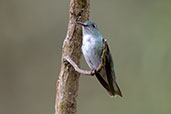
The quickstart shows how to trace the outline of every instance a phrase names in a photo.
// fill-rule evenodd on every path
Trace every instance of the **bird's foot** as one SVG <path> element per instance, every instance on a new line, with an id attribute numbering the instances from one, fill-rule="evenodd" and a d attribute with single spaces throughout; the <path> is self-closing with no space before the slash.
<path id="1" fill-rule="evenodd" d="M 96 69 L 92 69 L 91 68 L 90 73 L 92 76 L 96 74 Z"/>

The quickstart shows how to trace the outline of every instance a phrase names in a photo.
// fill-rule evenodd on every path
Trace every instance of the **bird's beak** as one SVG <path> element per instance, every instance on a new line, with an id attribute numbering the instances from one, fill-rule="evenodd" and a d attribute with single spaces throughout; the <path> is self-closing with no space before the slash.
<path id="1" fill-rule="evenodd" d="M 76 23 L 82 25 L 83 26 L 87 26 L 82 22 L 77 21 Z"/>

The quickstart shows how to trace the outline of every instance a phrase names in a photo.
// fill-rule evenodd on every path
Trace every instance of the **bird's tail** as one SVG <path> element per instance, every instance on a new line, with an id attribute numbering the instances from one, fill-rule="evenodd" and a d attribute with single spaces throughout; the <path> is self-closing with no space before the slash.
<path id="1" fill-rule="evenodd" d="M 113 88 L 112 90 L 107 82 L 106 84 L 106 82 L 101 76 L 98 72 L 96 75 L 96 76 L 99 81 L 105 89 L 106 89 L 110 96 L 114 96 L 118 95 L 122 97 L 122 94 L 116 81 L 114 80 L 113 84 Z"/>
<path id="2" fill-rule="evenodd" d="M 114 80 L 113 87 L 114 87 L 114 91 L 111 92 L 113 96 L 118 95 L 121 97 L 122 97 L 122 94 L 118 85 L 116 81 L 117 80 Z"/>

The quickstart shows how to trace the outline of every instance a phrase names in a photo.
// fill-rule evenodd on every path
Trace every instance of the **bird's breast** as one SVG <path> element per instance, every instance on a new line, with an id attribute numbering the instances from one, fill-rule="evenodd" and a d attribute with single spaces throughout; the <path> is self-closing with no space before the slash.
<path id="1" fill-rule="evenodd" d="M 83 39 L 82 50 L 84 56 L 86 61 L 90 68 L 92 68 L 96 69 L 100 63 L 101 61 L 101 48 L 102 50 L 101 46 L 97 43 L 99 42 L 98 39 L 99 38 L 95 38 L 90 35 L 84 35 Z"/>

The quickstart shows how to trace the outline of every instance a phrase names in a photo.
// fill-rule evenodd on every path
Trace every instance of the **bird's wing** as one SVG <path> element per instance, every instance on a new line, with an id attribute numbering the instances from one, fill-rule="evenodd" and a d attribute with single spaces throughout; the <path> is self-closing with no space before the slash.
<path id="1" fill-rule="evenodd" d="M 106 59 L 105 63 L 106 61 L 105 66 L 107 76 L 107 80 L 111 91 L 112 93 L 113 94 L 114 94 L 114 90 L 115 92 L 113 84 L 114 81 L 113 81 L 115 78 L 114 69 L 112 57 L 110 53 L 110 51 L 108 46 L 107 44 L 106 53 Z"/>
<path id="2" fill-rule="evenodd" d="M 107 44 L 106 51 L 105 60 L 105 64 L 104 68 L 102 68 L 100 72 L 96 73 L 96 76 L 99 81 L 102 85 L 108 92 L 111 96 L 115 96 L 116 94 L 122 97 L 122 95 L 118 85 L 116 81 L 115 75 L 113 62 L 111 53 L 110 52 L 109 47 Z"/>
<path id="3" fill-rule="evenodd" d="M 111 92 L 110 88 L 108 84 L 104 79 L 102 75 L 100 73 L 96 73 L 96 76 L 99 81 L 106 90 L 108 91 L 109 95 L 113 96 Z"/>
<path id="4" fill-rule="evenodd" d="M 122 97 L 122 95 L 118 85 L 116 81 L 116 79 L 115 74 L 113 61 L 112 56 L 109 49 L 109 47 L 107 44 L 106 53 L 106 61 L 105 66 L 107 77 L 108 82 L 112 95 L 115 96 L 116 94 Z"/>

